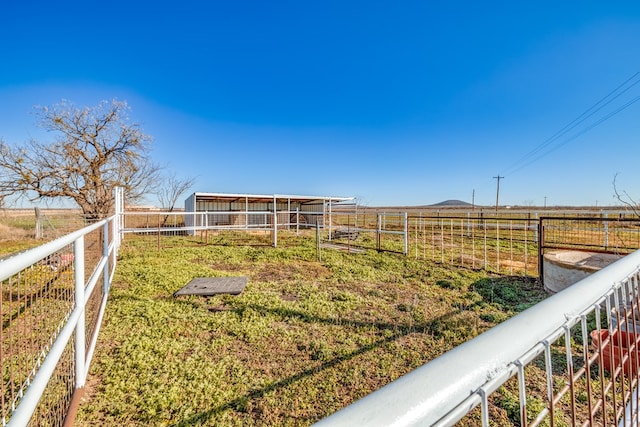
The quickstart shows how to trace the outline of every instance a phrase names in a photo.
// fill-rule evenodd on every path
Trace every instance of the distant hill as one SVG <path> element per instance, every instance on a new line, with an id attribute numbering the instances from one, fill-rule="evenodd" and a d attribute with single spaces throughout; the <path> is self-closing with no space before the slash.
<path id="1" fill-rule="evenodd" d="M 459 200 L 448 200 L 433 204 L 428 206 L 435 207 L 462 207 L 473 206 L 470 203 Z"/>

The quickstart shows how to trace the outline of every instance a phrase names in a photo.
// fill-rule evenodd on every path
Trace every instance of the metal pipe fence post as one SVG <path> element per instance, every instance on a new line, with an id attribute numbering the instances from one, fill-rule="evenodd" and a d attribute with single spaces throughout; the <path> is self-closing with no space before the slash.
<path id="1" fill-rule="evenodd" d="M 444 264 L 444 252 L 445 248 L 444 243 L 444 223 L 442 218 L 439 218 L 440 234 L 441 259 L 441 263 Z"/>
<path id="2" fill-rule="evenodd" d="M 316 222 L 316 244 L 317 258 L 318 262 L 322 262 L 321 249 L 321 241 L 320 226 L 319 222 Z"/>
<path id="3" fill-rule="evenodd" d="M 329 199 L 328 208 L 329 206 L 328 219 L 329 223 L 328 228 L 328 239 L 331 240 L 332 236 L 331 237 L 332 231 L 332 203 L 331 199 Z"/>
<path id="4" fill-rule="evenodd" d="M 376 247 L 378 252 L 380 252 L 381 248 L 381 216 L 378 212 L 377 216 L 377 220 L 376 237 Z"/>
<path id="5" fill-rule="evenodd" d="M 540 283 L 544 285 L 543 268 L 544 262 L 543 264 L 544 248 L 544 224 L 543 222 L 544 218 L 540 217 L 538 221 L 537 229 L 538 251 L 538 274 L 540 281 Z"/>
<path id="6" fill-rule="evenodd" d="M 248 196 L 245 196 L 245 231 L 247 231 L 249 226 L 249 220 L 248 201 Z"/>
<path id="7" fill-rule="evenodd" d="M 419 224 L 418 220 L 415 220 L 414 224 L 415 234 L 415 257 L 416 261 L 418 259 L 419 245 L 419 233 L 418 224 Z"/>
<path id="8" fill-rule="evenodd" d="M 300 235 L 299 234 L 299 209 L 297 206 L 296 211 L 296 236 Z"/>
<path id="9" fill-rule="evenodd" d="M 404 255 L 408 255 L 408 214 L 405 210 L 404 215 L 404 251 Z"/>
<path id="10" fill-rule="evenodd" d="M 105 265 L 103 269 L 103 290 L 104 294 L 107 294 L 109 290 L 110 262 L 109 264 L 109 235 L 110 237 L 109 228 L 109 222 L 106 222 L 103 227 L 103 256 L 106 260 Z"/>
<path id="11" fill-rule="evenodd" d="M 527 275 L 528 273 L 528 233 L 530 225 L 530 214 L 527 219 L 524 231 L 524 264 L 525 262 L 524 274 Z"/>
<path id="12" fill-rule="evenodd" d="M 347 214 L 347 245 L 348 253 L 351 253 L 350 248 L 351 235 L 350 216 L 351 215 Z"/>
<path id="13" fill-rule="evenodd" d="M 464 222 L 461 218 L 460 223 L 460 242 L 461 240 L 460 249 L 460 262 L 463 267 L 464 265 L 464 251 L 465 247 L 464 244 L 465 240 L 464 231 Z"/>
<path id="14" fill-rule="evenodd" d="M 273 218 L 273 228 L 272 232 L 273 242 L 273 247 L 277 247 L 277 198 L 275 194 L 273 196 L 273 210 L 272 214 Z"/>
<path id="15" fill-rule="evenodd" d="M 475 230 L 477 226 L 477 223 L 474 218 L 474 222 L 473 225 L 471 229 L 471 252 L 472 264 L 472 268 L 475 269 Z"/>
<path id="16" fill-rule="evenodd" d="M 608 247 L 608 242 L 609 226 L 609 222 L 607 221 L 608 215 L 606 212 L 604 215 L 604 249 L 606 250 Z"/>
<path id="17" fill-rule="evenodd" d="M 500 273 L 500 221 L 498 217 L 496 217 L 496 271 Z"/>
<path id="18" fill-rule="evenodd" d="M 450 223 L 450 243 L 451 251 L 450 249 L 451 255 L 451 265 L 455 264 L 454 263 L 455 248 L 454 235 L 454 221 L 453 219 L 449 219 Z"/>
<path id="19" fill-rule="evenodd" d="M 75 334 L 75 388 L 78 389 L 84 387 L 85 380 L 84 376 L 85 372 L 85 310 L 84 306 L 85 302 L 85 291 L 84 287 L 85 279 L 84 246 L 84 236 L 80 236 L 74 243 L 74 275 L 75 297 L 75 306 L 80 308 L 80 313 L 76 327 Z"/>
<path id="20" fill-rule="evenodd" d="M 482 269 L 487 270 L 488 265 L 487 254 L 487 225 L 486 220 L 483 216 L 482 218 L 483 232 L 484 233 L 483 238 L 483 249 L 484 265 Z"/>
<path id="21" fill-rule="evenodd" d="M 276 247 L 277 247 L 277 211 L 276 213 L 275 208 L 274 206 L 273 221 L 273 246 Z"/>

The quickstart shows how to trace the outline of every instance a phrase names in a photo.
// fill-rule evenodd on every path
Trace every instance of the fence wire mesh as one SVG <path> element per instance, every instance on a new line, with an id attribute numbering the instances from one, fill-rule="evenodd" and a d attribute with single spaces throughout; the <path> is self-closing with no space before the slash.
<path id="1" fill-rule="evenodd" d="M 87 225 L 88 221 L 84 217 L 80 211 L 76 209 L 37 209 L 0 209 L 0 227 L 4 238 L 15 240 L 32 239 L 37 242 L 49 241 L 67 234 L 71 232 L 76 231 Z"/>
<path id="2" fill-rule="evenodd" d="M 617 254 L 627 254 L 640 247 L 640 220 L 636 218 L 628 218 L 619 216 L 611 217 L 600 216 L 602 217 L 542 217 L 543 233 L 543 248 L 548 249 L 573 249 L 585 251 L 602 252 Z"/>
<path id="3" fill-rule="evenodd" d="M 557 294 L 474 339 L 413 371 L 392 383 L 322 421 L 317 425 L 368 425 L 499 426 L 506 425 L 529 426 L 637 426 L 640 400 L 638 393 L 640 365 L 640 271 L 637 262 L 639 256 L 636 251 L 633 259 L 624 260 L 562 293 Z"/>
<path id="4" fill-rule="evenodd" d="M 2 269 L 0 300 L 0 317 L 2 324 L 0 331 L 0 370 L 2 374 L 0 385 L 0 407 L 1 425 L 27 425 L 42 426 L 63 426 L 76 389 L 84 384 L 88 355 L 92 352 L 101 317 L 101 309 L 110 277 L 105 267 L 116 265 L 115 227 L 112 220 L 98 223 L 38 248 L 2 258 L 0 262 Z M 90 290 L 89 294 L 83 295 L 86 290 Z"/>
<path id="5" fill-rule="evenodd" d="M 0 296 L 0 316 L 2 320 L 2 328 L 0 332 L 0 363 L 2 370 L 2 379 L 0 399 L 2 420 L 4 426 L 20 401 L 52 344 L 65 322 L 74 306 L 74 284 L 73 247 L 69 245 L 3 281 Z M 45 412 L 66 410 L 66 408 L 48 408 Z"/>
<path id="6" fill-rule="evenodd" d="M 460 426 L 493 425 L 547 426 L 559 425 L 586 426 L 635 425 L 640 401 L 637 394 L 640 366 L 640 289 L 638 285 L 638 272 L 624 280 L 616 291 L 608 293 L 606 297 L 572 319 L 547 339 L 535 345 L 524 355 L 510 364 L 504 374 L 490 381 L 468 399 L 468 404 L 478 403 L 477 407 L 462 416 L 455 424 Z M 444 419 L 436 425 L 448 425 L 451 419 Z"/>
<path id="7" fill-rule="evenodd" d="M 198 239 L 197 243 L 266 245 L 277 244 L 277 234 L 295 231 L 296 235 L 320 225 L 322 246 L 326 248 L 373 250 L 403 253 L 416 259 L 427 260 L 456 267 L 486 270 L 500 274 L 539 276 L 540 256 L 544 249 L 556 248 L 619 253 L 628 253 L 640 247 L 640 220 L 619 215 L 538 217 L 529 214 L 517 214 L 512 217 L 502 215 L 494 217 L 468 213 L 453 216 L 431 215 L 421 212 L 388 212 L 367 210 L 353 211 L 340 210 L 330 213 L 315 213 L 302 215 L 296 211 L 261 212 L 171 213 L 152 212 L 140 213 L 127 213 L 124 217 L 124 233 L 156 238 L 158 248 L 170 244 L 170 237 L 187 236 Z"/>
<path id="8" fill-rule="evenodd" d="M 487 270 L 503 274 L 536 276 L 538 268 L 537 258 L 538 244 L 537 222 L 526 218 L 476 218 L 414 216 L 409 217 L 408 238 L 410 247 L 409 254 L 417 259 L 423 259 L 453 266 Z"/>
<path id="9" fill-rule="evenodd" d="M 534 218 L 529 215 L 508 217 L 458 216 L 431 216 L 421 213 L 362 211 L 313 213 L 293 211 L 186 214 L 182 212 L 139 212 L 122 214 L 122 229 L 116 230 L 110 222 L 109 239 L 120 232 L 149 240 L 151 246 L 170 246 L 173 239 L 192 239 L 195 244 L 233 244 L 276 245 L 278 233 L 311 239 L 321 228 L 321 242 L 344 247 L 403 253 L 415 259 L 512 275 L 538 275 L 539 255 L 544 249 L 561 248 L 628 253 L 640 247 L 640 220 L 619 217 L 566 217 Z M 635 333 L 625 334 L 631 323 L 631 331 L 640 330 L 637 275 L 624 283 L 623 290 L 595 306 L 546 342 L 536 346 L 510 367 L 511 379 L 492 383 L 481 393 L 472 397 L 479 407 L 463 418 L 461 424 L 474 425 L 504 418 L 517 425 L 608 424 L 623 416 L 638 383 L 639 359 Z M 2 425 L 7 423 L 75 304 L 73 245 L 68 245 L 2 282 L 0 297 L 0 316 L 2 320 L 0 355 L 2 374 L 0 401 Z M 75 379 L 74 338 L 69 342 L 33 417 L 33 425 L 61 425 L 70 403 Z M 97 284 L 87 299 L 85 323 L 85 350 L 89 349 L 98 324 L 100 308 L 104 298 L 104 272 L 97 272 Z M 89 280 L 105 251 L 104 228 L 97 228 L 84 236 L 85 283 Z M 113 251 L 108 265 L 115 265 L 116 259 Z"/>

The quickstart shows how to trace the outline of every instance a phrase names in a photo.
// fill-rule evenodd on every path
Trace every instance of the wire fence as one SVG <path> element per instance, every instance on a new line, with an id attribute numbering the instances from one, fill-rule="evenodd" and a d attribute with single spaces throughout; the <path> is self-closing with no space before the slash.
<path id="1" fill-rule="evenodd" d="M 322 248 L 373 250 L 406 254 L 408 250 L 406 214 L 355 214 L 312 212 L 287 211 L 269 212 L 205 212 L 195 213 L 173 212 L 126 212 L 122 213 L 123 236 L 135 236 L 155 241 L 158 249 L 172 245 L 173 239 L 179 237 L 191 239 L 194 244 L 236 244 L 260 246 L 268 245 L 275 246 L 279 244 L 278 235 L 316 237 Z M 315 234 L 318 227 L 322 232 Z"/>
<path id="2" fill-rule="evenodd" d="M 65 417 L 72 416 L 95 346 L 110 281 L 116 262 L 116 248 L 121 238 L 132 236 L 145 239 L 159 248 L 171 246 L 174 239 L 191 239 L 195 245 L 210 244 L 272 245 L 301 243 L 291 236 L 316 239 L 319 259 L 323 249 L 330 248 L 359 252 L 370 250 L 393 252 L 422 260 L 459 267 L 487 270 L 501 274 L 537 276 L 540 272 L 540 259 L 546 250 L 565 249 L 628 253 L 640 247 L 640 220 L 619 215 L 534 217 L 530 214 L 491 217 L 483 215 L 427 215 L 421 212 L 383 212 L 367 210 L 320 212 L 280 211 L 256 212 L 124 212 L 120 208 L 112 219 L 10 258 L 0 259 L 0 316 L 2 320 L 0 359 L 2 375 L 0 406 L 2 425 L 21 425 L 19 420 L 32 419 L 32 425 L 61 425 Z M 553 419 L 556 406 L 563 421 L 571 421 L 589 414 L 596 421 L 617 419 L 629 400 L 628 393 L 635 385 L 625 372 L 606 371 L 605 353 L 622 337 L 628 317 L 640 318 L 639 310 L 633 301 L 639 295 L 637 274 L 619 294 L 612 294 L 548 336 L 545 342 L 519 356 L 509 375 L 518 377 L 500 384 L 501 390 L 486 399 L 482 394 L 471 397 L 481 407 L 469 415 L 471 424 L 486 418 L 490 405 L 501 407 L 514 395 L 519 395 L 520 425 L 537 425 L 545 417 Z M 547 377 L 548 390 L 531 390 L 521 385 L 530 377 Z M 588 383 L 596 374 L 601 375 L 597 383 L 600 393 Z M 532 415 L 538 403 L 547 409 Z M 565 373 L 568 383 L 557 383 Z M 486 388 L 487 396 L 499 389 Z M 573 418 L 565 418 L 569 406 Z M 566 367 L 560 367 L 560 360 L 567 360 Z"/>
<path id="3" fill-rule="evenodd" d="M 535 217 L 529 213 L 510 217 L 502 215 L 496 217 L 477 215 L 432 216 L 417 212 L 376 212 L 368 210 L 342 211 L 330 214 L 317 212 L 305 218 L 315 218 L 314 222 L 299 222 L 299 211 L 261 212 L 234 212 L 170 213 L 154 212 L 138 213 L 128 212 L 123 215 L 124 233 L 142 235 L 156 239 L 158 248 L 171 244 L 171 237 L 188 236 L 202 243 L 265 245 L 278 245 L 278 233 L 314 236 L 312 230 L 319 226 L 320 247 L 347 250 L 371 250 L 400 253 L 421 260 L 426 260 L 459 268 L 481 269 L 501 274 L 539 277 L 544 249 L 567 249 L 624 254 L 640 248 L 640 219 L 621 215 L 602 215 L 595 217 L 584 214 L 576 216 Z"/>
<path id="4" fill-rule="evenodd" d="M 425 259 L 453 266 L 487 270 L 505 274 L 537 275 L 537 222 L 526 218 L 471 218 L 449 217 L 415 217 L 410 217 L 409 233 L 410 253 L 417 259 Z"/>
<path id="5" fill-rule="evenodd" d="M 35 208 L 33 209 L 0 209 L 0 226 L 1 236 L 3 240 L 18 240 L 33 239 L 35 244 L 46 242 L 65 235 L 82 228 L 90 223 L 82 214 L 78 209 L 43 209 Z"/>
<path id="6" fill-rule="evenodd" d="M 82 389 L 97 337 L 111 277 L 116 261 L 117 227 L 115 219 L 102 221 L 49 243 L 4 259 L 0 261 L 0 318 L 2 322 L 0 333 L 0 407 L 1 425 L 25 425 L 31 420 L 30 425 L 55 426 L 63 424 L 77 390 Z"/>
<path id="7" fill-rule="evenodd" d="M 16 407 L 26 391 L 49 349 L 74 306 L 73 246 L 67 245 L 2 282 L 2 288 L 0 310 L 2 321 L 0 356 L 2 367 L 1 405 L 3 425 L 5 425 L 11 413 Z M 68 405 L 71 391 L 65 385 L 54 380 L 51 387 L 52 393 L 47 393 L 43 403 L 38 408 L 38 419 L 42 419 L 44 424 L 48 424 L 48 414 Z M 59 368 L 57 377 L 74 376 L 73 364 L 68 361 L 69 350 Z"/>
<path id="8" fill-rule="evenodd" d="M 640 247 L 640 219 L 636 218 L 618 216 L 614 217 L 600 217 L 545 217 L 541 219 L 543 249 L 572 249 L 584 251 L 618 254 L 629 254 Z"/>

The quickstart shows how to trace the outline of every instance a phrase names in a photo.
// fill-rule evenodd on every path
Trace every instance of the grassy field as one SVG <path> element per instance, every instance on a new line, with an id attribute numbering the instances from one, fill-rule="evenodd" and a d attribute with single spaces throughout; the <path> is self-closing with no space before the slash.
<path id="1" fill-rule="evenodd" d="M 83 227 L 85 223 L 78 210 L 70 209 L 42 209 L 42 214 L 40 238 L 36 239 L 36 219 L 33 209 L 0 209 L 0 258 L 4 256 L 35 247 Z"/>
<path id="2" fill-rule="evenodd" d="M 153 240 L 128 239 L 124 242 L 104 323 L 76 424 L 82 426 L 104 425 L 173 426 L 220 425 L 308 425 L 332 413 L 537 302 L 547 295 L 533 279 L 524 277 L 503 277 L 476 270 L 453 270 L 400 255 L 379 253 L 354 254 L 325 250 L 322 262 L 316 262 L 315 243 L 310 237 L 281 236 L 278 248 L 227 245 L 223 238 L 208 246 L 180 238 L 158 251 Z M 250 281 L 244 292 L 238 296 L 196 297 L 173 297 L 173 293 L 195 277 L 249 275 Z"/>

